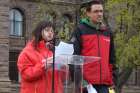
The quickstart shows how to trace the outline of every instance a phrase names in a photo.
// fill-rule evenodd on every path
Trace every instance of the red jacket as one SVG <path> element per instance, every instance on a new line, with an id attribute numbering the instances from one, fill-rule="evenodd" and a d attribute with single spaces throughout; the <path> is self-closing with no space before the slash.
<path id="1" fill-rule="evenodd" d="M 71 40 L 73 42 L 74 46 L 74 53 L 75 55 L 90 56 L 96 56 L 101 57 L 101 60 L 96 62 L 92 62 L 84 65 L 83 74 L 85 80 L 92 84 L 112 85 L 113 83 L 112 69 L 112 65 L 114 62 L 114 49 L 111 32 L 106 29 L 105 31 L 98 30 L 94 27 L 91 26 L 86 23 L 81 23 L 76 29 L 73 34 Z"/>
<path id="2" fill-rule="evenodd" d="M 45 58 L 50 57 L 52 56 L 52 52 L 45 47 L 45 45 L 44 41 L 40 41 L 39 45 L 38 46 L 39 50 L 37 52 L 33 47 L 33 41 L 29 42 L 20 54 L 19 56 L 17 65 L 21 76 L 21 88 L 20 93 L 51 93 L 52 81 L 52 70 L 50 69 L 45 70 L 45 69 L 46 68 L 42 67 L 42 63 L 41 61 Z M 63 93 L 63 88 L 61 80 L 61 78 L 58 73 L 58 71 L 55 71 L 55 81 L 54 79 L 55 85 L 55 93 Z"/>

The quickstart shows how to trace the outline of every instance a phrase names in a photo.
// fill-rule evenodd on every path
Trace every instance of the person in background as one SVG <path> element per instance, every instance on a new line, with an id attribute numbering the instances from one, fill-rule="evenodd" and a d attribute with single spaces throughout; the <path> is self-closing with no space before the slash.
<path id="1" fill-rule="evenodd" d="M 29 41 L 25 47 L 21 52 L 18 58 L 18 60 L 17 64 L 18 68 L 21 78 L 21 86 L 20 93 L 52 93 L 52 68 L 46 66 L 46 59 L 53 56 L 53 54 L 52 50 L 53 46 L 51 42 L 52 41 L 54 37 L 53 25 L 51 22 L 45 21 L 41 21 L 34 30 L 33 32 L 33 36 L 31 41 Z M 63 93 L 63 87 L 61 82 L 59 82 L 61 78 L 58 73 L 58 71 L 55 71 L 55 79 L 54 77 L 55 84 L 54 82 L 55 89 L 54 93 Z"/>
<path id="2" fill-rule="evenodd" d="M 74 46 L 74 53 L 75 55 L 90 56 L 96 56 L 101 57 L 101 60 L 97 61 L 98 62 L 93 62 L 86 64 L 84 64 L 83 68 L 83 75 L 85 82 L 86 80 L 88 84 L 90 84 L 96 89 L 97 93 L 109 93 L 108 87 L 114 86 L 113 77 L 113 67 L 115 63 L 115 54 L 113 38 L 112 33 L 108 28 L 108 27 L 103 24 L 103 7 L 102 3 L 98 0 L 94 0 L 90 2 L 89 2 L 86 7 L 86 12 L 87 18 L 85 18 L 81 20 L 79 25 L 78 25 L 73 33 L 71 38 L 71 42 L 73 42 Z M 82 91 L 85 93 L 87 93 L 87 89 L 86 88 Z"/>

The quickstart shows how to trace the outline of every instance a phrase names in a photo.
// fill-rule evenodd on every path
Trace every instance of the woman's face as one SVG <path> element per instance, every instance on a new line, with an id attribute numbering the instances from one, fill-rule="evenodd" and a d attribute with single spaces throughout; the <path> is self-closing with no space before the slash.
<path id="1" fill-rule="evenodd" d="M 43 29 L 42 33 L 42 37 L 45 41 L 49 41 L 53 39 L 54 34 L 53 29 L 52 27 L 45 27 L 47 28 Z"/>

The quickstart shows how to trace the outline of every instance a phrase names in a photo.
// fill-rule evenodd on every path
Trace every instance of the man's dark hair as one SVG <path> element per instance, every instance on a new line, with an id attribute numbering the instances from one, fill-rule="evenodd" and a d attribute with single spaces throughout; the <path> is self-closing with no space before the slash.
<path id="1" fill-rule="evenodd" d="M 43 29 L 45 29 L 47 27 L 53 27 L 54 29 L 53 23 L 48 21 L 41 21 L 41 23 L 40 21 L 34 30 L 33 30 L 32 34 L 34 38 L 33 44 L 34 42 L 34 48 L 37 49 L 38 44 L 43 38 L 42 37 L 42 33 Z"/>
<path id="2" fill-rule="evenodd" d="M 97 4 L 101 4 L 103 3 L 99 0 L 93 0 L 89 2 L 88 2 L 86 6 L 86 11 L 89 12 L 91 11 L 91 6 Z"/>

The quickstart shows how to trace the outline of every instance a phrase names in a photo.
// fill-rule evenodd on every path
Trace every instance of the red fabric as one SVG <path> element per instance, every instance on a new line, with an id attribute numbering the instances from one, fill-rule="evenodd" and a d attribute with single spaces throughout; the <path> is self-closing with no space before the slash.
<path id="1" fill-rule="evenodd" d="M 20 93 L 51 93 L 51 89 L 52 85 L 51 86 L 52 80 L 52 69 L 47 69 L 47 72 L 43 66 L 41 61 L 45 58 L 50 57 L 52 56 L 52 52 L 45 47 L 45 42 L 41 40 L 38 46 L 38 51 L 36 51 L 33 47 L 33 41 L 29 42 L 20 54 L 19 56 L 17 65 L 21 76 L 21 88 Z M 63 93 L 63 88 L 61 80 L 61 76 L 59 76 L 59 71 L 55 71 L 55 93 Z"/>
<path id="2" fill-rule="evenodd" d="M 110 38 L 106 36 L 102 35 L 97 36 L 97 34 L 89 35 L 86 34 L 81 36 L 83 46 L 82 44 L 82 50 L 81 54 L 84 56 L 100 56 L 101 58 L 101 60 L 99 61 L 89 63 L 84 65 L 84 72 L 83 70 L 84 75 L 84 79 L 88 81 L 89 83 L 94 84 L 101 84 L 112 85 L 113 81 L 112 80 L 112 71 L 109 70 L 111 70 L 109 64 L 108 66 L 109 62 L 110 42 Z M 98 43 L 99 41 L 99 45 Z"/>

